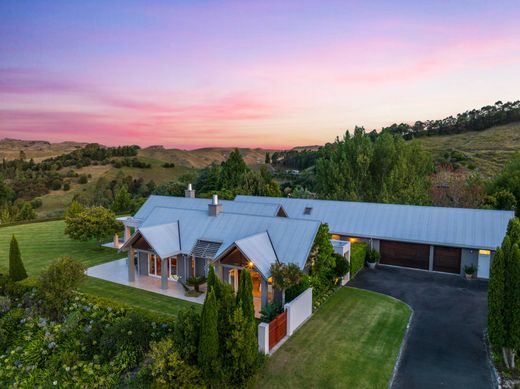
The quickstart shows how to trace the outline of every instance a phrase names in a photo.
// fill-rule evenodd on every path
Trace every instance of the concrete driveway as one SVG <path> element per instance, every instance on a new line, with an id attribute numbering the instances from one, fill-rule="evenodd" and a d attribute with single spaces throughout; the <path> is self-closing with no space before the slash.
<path id="1" fill-rule="evenodd" d="M 353 287 L 375 291 L 392 296 L 405 302 L 413 308 L 414 314 L 406 343 L 392 388 L 473 388 L 494 388 L 492 374 L 488 361 L 483 335 L 486 324 L 486 305 L 487 281 L 467 281 L 457 276 L 388 267 L 378 267 L 377 271 L 363 270 L 349 285 Z"/>

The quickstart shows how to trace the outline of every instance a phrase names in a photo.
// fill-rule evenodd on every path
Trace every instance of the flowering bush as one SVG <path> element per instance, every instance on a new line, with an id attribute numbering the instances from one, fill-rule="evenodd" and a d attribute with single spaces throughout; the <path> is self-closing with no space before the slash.
<path id="1" fill-rule="evenodd" d="M 136 314 L 133 309 L 99 300 L 85 295 L 76 295 L 64 308 L 64 318 L 59 321 L 53 321 L 40 315 L 34 307 L 38 304 L 38 294 L 34 290 L 18 298 L 12 297 L 11 309 L 4 313 L 0 313 L 0 386 L 33 387 L 75 387 L 92 388 L 113 386 L 122 382 L 129 371 L 141 363 L 151 340 L 158 341 L 171 332 L 172 324 L 171 319 L 142 312 Z"/>

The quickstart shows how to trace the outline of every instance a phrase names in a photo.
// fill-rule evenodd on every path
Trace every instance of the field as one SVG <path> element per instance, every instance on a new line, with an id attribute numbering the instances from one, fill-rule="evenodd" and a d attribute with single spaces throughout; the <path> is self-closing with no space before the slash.
<path id="1" fill-rule="evenodd" d="M 68 256 L 83 263 L 87 267 L 121 258 L 125 255 L 114 250 L 97 246 L 95 242 L 79 242 L 69 239 L 64 233 L 64 221 L 48 221 L 0 228 L 0 273 L 6 273 L 8 269 L 9 244 L 12 234 L 16 236 L 21 250 L 23 261 L 29 276 L 36 276 L 55 259 L 61 256 Z M 163 313 L 174 314 L 183 308 L 194 305 L 188 302 L 142 290 L 88 277 L 79 290 L 84 292 L 111 299 L 115 301 Z"/>
<path id="2" fill-rule="evenodd" d="M 520 122 L 506 125 L 494 127 L 483 131 L 451 135 L 426 137 L 419 138 L 419 142 L 423 145 L 425 149 L 431 151 L 434 157 L 441 156 L 445 151 L 454 150 L 460 151 L 471 157 L 481 174 L 487 178 L 493 177 L 504 165 L 514 152 L 520 151 Z"/>
<path id="3" fill-rule="evenodd" d="M 384 388 L 388 386 L 409 318 L 411 309 L 401 302 L 376 293 L 350 288 L 342 288 L 315 313 L 313 317 L 268 360 L 266 368 L 258 378 L 257 388 L 374 388 Z"/>

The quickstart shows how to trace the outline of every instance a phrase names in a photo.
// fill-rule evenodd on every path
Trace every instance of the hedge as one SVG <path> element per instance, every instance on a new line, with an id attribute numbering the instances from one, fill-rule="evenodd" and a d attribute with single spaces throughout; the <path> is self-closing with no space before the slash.
<path id="1" fill-rule="evenodd" d="M 368 243 L 353 243 L 351 246 L 351 256 L 350 261 L 351 259 L 350 268 L 351 280 L 356 276 L 357 272 L 364 267 L 365 259 L 368 248 Z"/>

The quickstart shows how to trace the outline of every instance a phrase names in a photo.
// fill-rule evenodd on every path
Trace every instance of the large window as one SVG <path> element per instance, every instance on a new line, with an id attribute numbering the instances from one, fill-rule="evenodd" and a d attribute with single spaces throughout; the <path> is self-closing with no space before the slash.
<path id="1" fill-rule="evenodd" d="M 170 273 L 169 271 L 170 278 L 177 275 L 177 257 L 171 257 L 169 258 L 170 268 Z"/>
<path id="2" fill-rule="evenodd" d="M 161 276 L 161 258 L 154 254 L 149 254 L 148 269 L 148 271 L 149 275 L 156 276 Z"/>

